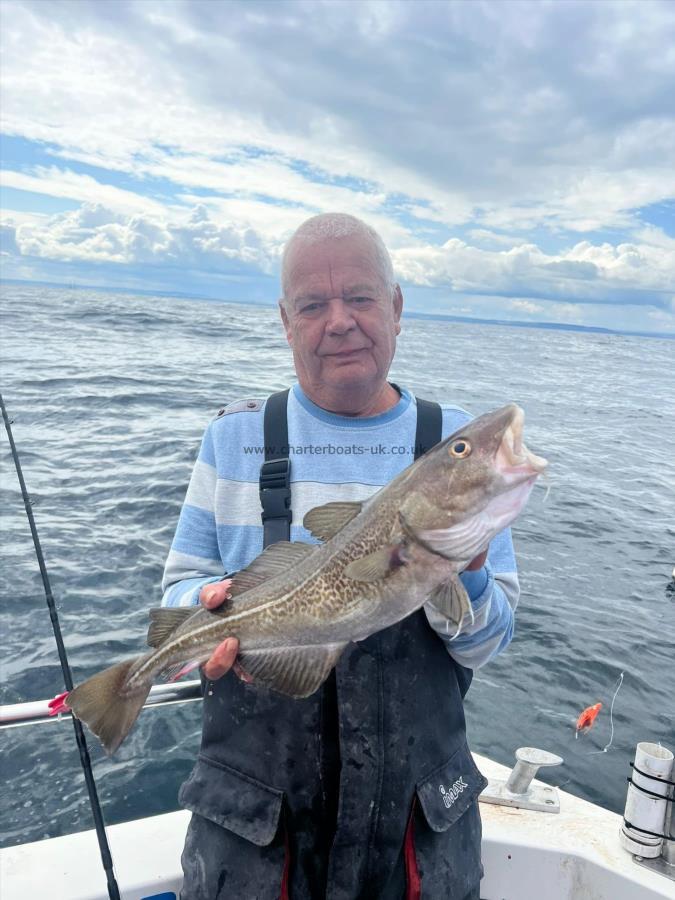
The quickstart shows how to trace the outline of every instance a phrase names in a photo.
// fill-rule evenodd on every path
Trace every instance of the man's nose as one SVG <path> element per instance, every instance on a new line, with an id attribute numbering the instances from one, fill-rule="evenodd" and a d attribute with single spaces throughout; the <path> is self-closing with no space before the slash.
<path id="1" fill-rule="evenodd" d="M 353 316 L 351 307 L 341 298 L 333 298 L 328 305 L 328 314 L 326 322 L 326 332 L 333 334 L 342 334 L 356 327 L 356 323 Z"/>

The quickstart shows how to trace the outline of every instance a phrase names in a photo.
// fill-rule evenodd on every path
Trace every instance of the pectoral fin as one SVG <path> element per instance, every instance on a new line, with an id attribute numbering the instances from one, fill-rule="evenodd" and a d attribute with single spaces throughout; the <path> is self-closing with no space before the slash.
<path id="1" fill-rule="evenodd" d="M 376 582 L 386 577 L 409 561 L 409 555 L 406 542 L 404 541 L 393 546 L 388 546 L 353 561 L 345 567 L 344 574 L 349 578 L 355 581 L 368 582 Z"/>
<path id="2" fill-rule="evenodd" d="M 448 620 L 448 635 L 453 627 L 455 632 L 451 635 L 452 639 L 457 636 L 464 622 L 468 618 L 473 622 L 473 610 L 467 592 L 458 576 L 454 575 L 435 590 L 427 600 Z"/>
<path id="3" fill-rule="evenodd" d="M 241 652 L 237 658 L 243 669 L 251 678 L 254 684 L 266 687 L 293 698 L 304 698 L 314 693 L 328 676 L 331 670 L 337 662 L 346 643 L 307 647 L 296 647 L 279 649 Z"/>

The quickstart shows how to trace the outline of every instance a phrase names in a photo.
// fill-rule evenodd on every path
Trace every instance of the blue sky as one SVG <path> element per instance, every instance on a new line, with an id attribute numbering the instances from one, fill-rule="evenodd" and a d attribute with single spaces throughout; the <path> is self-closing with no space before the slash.
<path id="1" fill-rule="evenodd" d="M 2 170 L 0 192 L 3 277 L 182 292 L 254 302 L 276 300 L 281 247 L 298 224 L 319 211 L 349 211 L 377 227 L 388 245 L 410 310 L 675 333 L 675 53 L 675 4 L 658 0 L 587 2 L 391 2 L 387 0 L 238 2 L 153 0 L 14 2 L 3 3 Z"/>

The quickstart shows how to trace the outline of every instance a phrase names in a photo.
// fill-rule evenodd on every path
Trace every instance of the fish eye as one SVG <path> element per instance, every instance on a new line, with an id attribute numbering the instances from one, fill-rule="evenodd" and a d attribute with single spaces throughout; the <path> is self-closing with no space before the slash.
<path id="1" fill-rule="evenodd" d="M 467 440 L 461 439 L 455 441 L 448 449 L 450 455 L 458 459 L 466 458 L 471 452 L 471 445 Z"/>

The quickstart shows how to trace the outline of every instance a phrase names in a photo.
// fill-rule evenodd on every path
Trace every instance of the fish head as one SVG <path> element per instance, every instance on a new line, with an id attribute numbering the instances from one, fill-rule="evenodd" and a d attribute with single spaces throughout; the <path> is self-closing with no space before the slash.
<path id="1" fill-rule="evenodd" d="M 523 442 L 524 412 L 517 404 L 510 404 L 468 422 L 418 460 L 406 486 L 406 496 L 401 508 L 401 518 L 421 539 L 443 555 L 455 559 L 471 559 L 485 548 L 491 538 L 514 520 L 525 505 L 536 479 L 547 468 L 547 461 L 531 452 Z"/>

